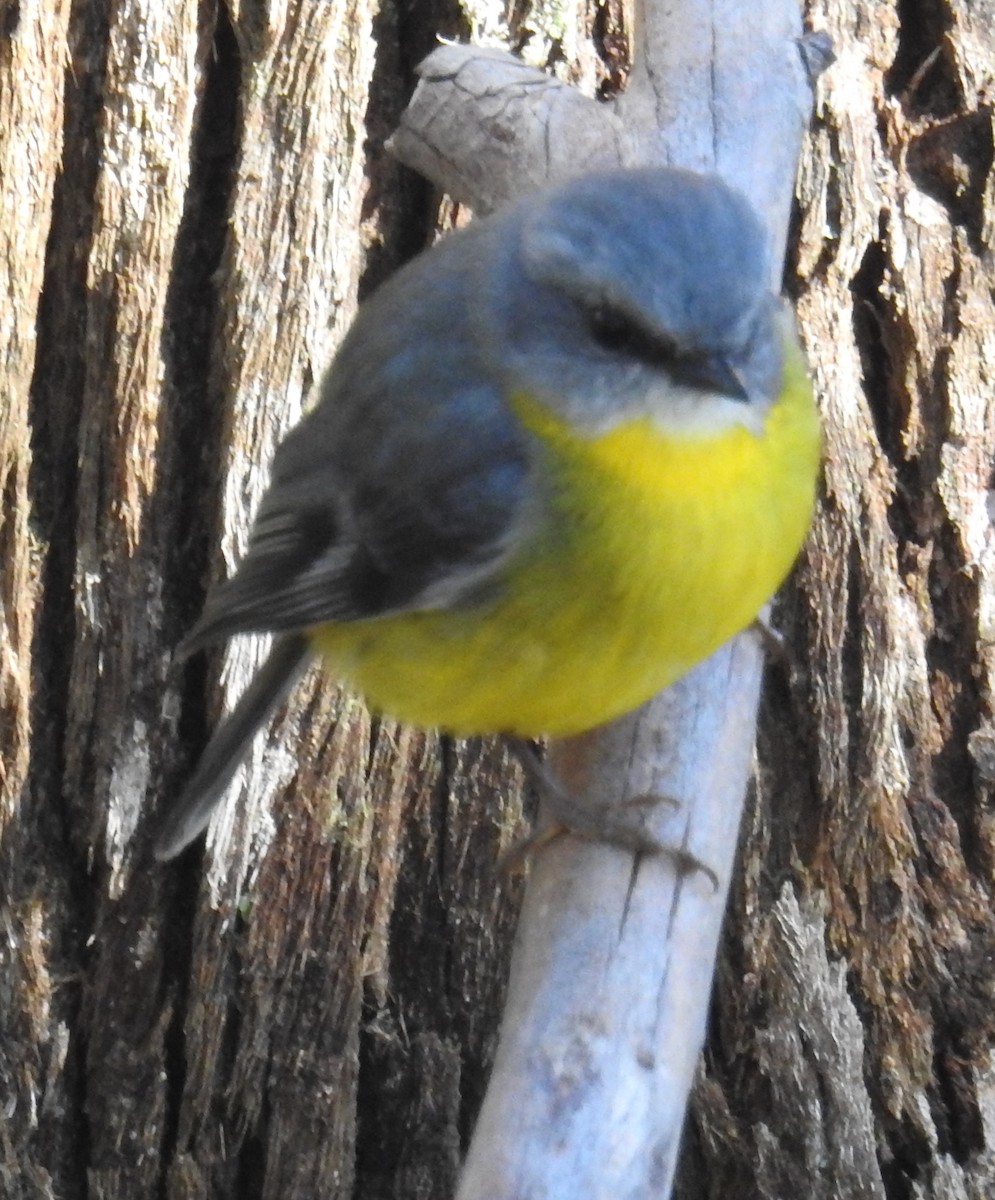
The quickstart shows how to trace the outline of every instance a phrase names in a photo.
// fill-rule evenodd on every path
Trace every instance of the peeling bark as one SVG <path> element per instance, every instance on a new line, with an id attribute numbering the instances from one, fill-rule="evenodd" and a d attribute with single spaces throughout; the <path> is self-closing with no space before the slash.
<path id="1" fill-rule="evenodd" d="M 717 1195 L 734 1180 L 739 1195 L 982 1197 L 995 1191 L 992 1127 L 993 960 L 991 778 L 984 765 L 990 737 L 995 540 L 987 501 L 995 452 L 995 408 L 989 363 L 995 360 L 995 315 L 991 277 L 993 210 L 991 5 L 941 4 L 924 7 L 834 5 L 825 13 L 839 57 L 820 82 L 820 101 L 798 185 L 800 219 L 795 282 L 800 320 L 826 417 L 825 491 L 821 511 L 782 613 L 796 647 L 796 671 L 770 670 L 756 799 L 745 835 L 745 869 L 734 903 L 716 997 L 713 1048 L 694 1123 Z"/>

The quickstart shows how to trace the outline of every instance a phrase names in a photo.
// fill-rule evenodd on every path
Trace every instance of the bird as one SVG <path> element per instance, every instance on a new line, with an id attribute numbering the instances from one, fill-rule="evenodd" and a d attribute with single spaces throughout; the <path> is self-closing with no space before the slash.
<path id="1" fill-rule="evenodd" d="M 751 623 L 792 567 L 811 523 L 821 452 L 819 419 L 790 309 L 774 290 L 766 230 L 745 197 L 715 176 L 669 167 L 634 167 L 586 174 L 537 190 L 443 238 L 399 270 L 364 302 L 321 381 L 316 402 L 278 448 L 244 555 L 231 578 L 209 590 L 202 615 L 178 650 L 183 657 L 242 633 L 273 633 L 270 655 L 212 738 L 155 841 L 156 858 L 171 859 L 203 831 L 253 737 L 316 655 L 336 679 L 384 715 L 457 735 L 566 736 L 597 727 L 642 704 Z"/>

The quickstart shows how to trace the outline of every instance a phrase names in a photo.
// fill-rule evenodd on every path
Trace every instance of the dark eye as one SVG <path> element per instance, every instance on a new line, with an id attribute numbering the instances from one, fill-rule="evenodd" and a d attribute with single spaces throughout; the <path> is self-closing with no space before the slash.
<path id="1" fill-rule="evenodd" d="M 653 365 L 662 365 L 673 361 L 677 356 L 677 349 L 669 339 L 652 334 L 621 310 L 604 305 L 589 309 L 587 316 L 587 324 L 591 336 L 598 346 L 611 354 L 628 356 Z"/>

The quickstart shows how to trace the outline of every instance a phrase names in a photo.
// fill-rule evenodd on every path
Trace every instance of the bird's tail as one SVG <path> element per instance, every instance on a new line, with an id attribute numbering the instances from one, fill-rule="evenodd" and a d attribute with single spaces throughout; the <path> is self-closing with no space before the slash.
<path id="1" fill-rule="evenodd" d="M 287 695 L 302 673 L 311 655 L 309 643 L 304 635 L 294 634 L 278 638 L 265 662 L 255 676 L 231 713 L 224 719 L 211 738 L 195 770 L 174 807 L 167 812 L 154 845 L 154 855 L 160 861 L 166 861 L 175 857 L 203 831 L 242 759 L 254 734 Z"/>

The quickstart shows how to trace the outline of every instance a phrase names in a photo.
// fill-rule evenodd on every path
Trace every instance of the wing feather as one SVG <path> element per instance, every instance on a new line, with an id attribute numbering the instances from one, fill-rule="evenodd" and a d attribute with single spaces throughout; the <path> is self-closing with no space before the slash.
<path id="1" fill-rule="evenodd" d="M 480 347 L 473 321 L 473 281 L 487 243 L 480 237 L 480 254 L 432 254 L 432 279 L 423 280 L 424 260 L 417 260 L 367 302 L 323 383 L 319 405 L 286 439 L 275 456 L 272 481 L 251 531 L 247 553 L 230 580 L 211 591 L 202 617 L 182 647 L 187 652 L 237 632 L 294 631 L 331 621 L 369 618 L 420 608 L 456 605 L 498 575 L 521 530 L 529 492 L 530 448 Z"/>

